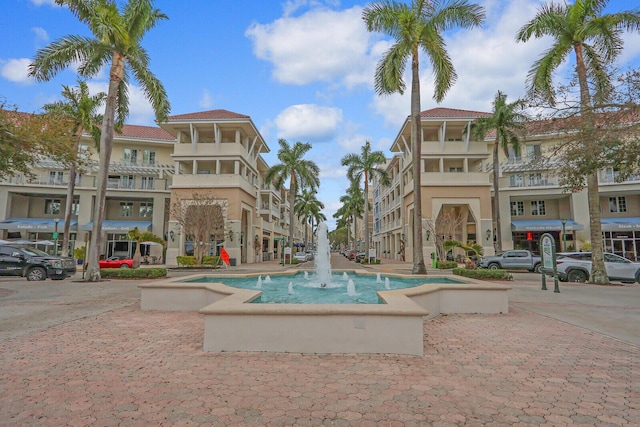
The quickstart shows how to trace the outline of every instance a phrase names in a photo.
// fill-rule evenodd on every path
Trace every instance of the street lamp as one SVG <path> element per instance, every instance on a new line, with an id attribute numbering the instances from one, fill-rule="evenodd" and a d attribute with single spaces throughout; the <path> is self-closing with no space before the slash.
<path id="1" fill-rule="evenodd" d="M 59 255 L 58 254 L 58 240 L 59 236 L 58 231 L 58 225 L 60 221 L 60 219 L 56 217 L 55 219 L 54 217 L 54 231 L 53 236 L 55 240 L 54 255 L 55 256 Z"/>
<path id="2" fill-rule="evenodd" d="M 566 217 L 561 219 L 562 229 L 563 247 L 563 252 L 566 252 L 566 236 L 565 229 L 567 221 Z"/>

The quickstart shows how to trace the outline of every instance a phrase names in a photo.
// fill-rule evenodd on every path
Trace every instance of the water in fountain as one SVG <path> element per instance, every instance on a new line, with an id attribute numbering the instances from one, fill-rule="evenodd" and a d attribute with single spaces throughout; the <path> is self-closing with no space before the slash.
<path id="1" fill-rule="evenodd" d="M 349 278 L 347 273 L 345 272 L 343 272 L 343 278 L 344 280 L 348 280 Z"/>
<path id="2" fill-rule="evenodd" d="M 353 280 L 351 279 L 349 279 L 347 286 L 347 294 L 350 296 L 356 296 L 357 294 L 355 290 L 355 285 Z"/>
<path id="3" fill-rule="evenodd" d="M 385 280 L 385 289 L 387 290 L 391 289 L 390 286 L 390 282 L 388 277 L 386 277 Z"/>
<path id="4" fill-rule="evenodd" d="M 308 280 L 309 278 L 308 272 L 306 270 L 304 273 L 304 278 Z"/>
<path id="5" fill-rule="evenodd" d="M 269 275 L 268 274 L 265 278 L 265 283 L 271 283 L 271 279 Z"/>
<path id="6" fill-rule="evenodd" d="M 293 289 L 293 283 L 291 282 L 289 282 L 288 287 L 288 294 L 291 295 L 295 293 Z"/>
<path id="7" fill-rule="evenodd" d="M 377 274 L 376 283 L 382 283 L 381 277 L 381 273 L 379 271 Z"/>
<path id="8" fill-rule="evenodd" d="M 262 278 L 263 277 L 259 276 L 256 286 L 257 289 L 261 289 L 262 287 Z"/>
<path id="9" fill-rule="evenodd" d="M 315 265 L 316 279 L 320 286 L 321 287 L 330 287 L 331 282 L 330 250 L 326 223 L 319 223 L 317 230 L 318 238 L 317 251 L 317 255 L 315 258 Z"/>

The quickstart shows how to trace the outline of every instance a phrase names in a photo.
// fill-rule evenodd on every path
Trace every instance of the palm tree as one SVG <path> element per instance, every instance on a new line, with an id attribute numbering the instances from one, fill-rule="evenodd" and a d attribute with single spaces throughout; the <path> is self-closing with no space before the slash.
<path id="1" fill-rule="evenodd" d="M 622 36 L 623 31 L 640 31 L 640 13 L 639 9 L 610 14 L 602 14 L 609 0 L 575 0 L 574 4 L 558 4 L 552 3 L 543 5 L 533 19 L 520 28 L 516 36 L 517 41 L 527 42 L 532 37 L 538 38 L 548 36 L 554 40 L 553 45 L 534 63 L 528 74 L 528 84 L 531 92 L 540 95 L 552 105 L 554 100 L 552 74 L 560 66 L 572 50 L 575 55 L 575 70 L 578 78 L 581 111 L 580 130 L 584 146 L 584 153 L 588 156 L 598 152 L 596 143 L 590 141 L 591 130 L 595 127 L 592 105 L 594 99 L 599 101 L 607 98 L 611 88 L 611 83 L 606 71 L 607 65 L 611 64 L 622 50 L 623 43 Z M 592 283 L 604 284 L 608 283 L 604 259 L 597 169 L 592 167 L 586 176 L 592 250 L 592 273 L 590 279 Z M 594 92 L 591 94 L 590 83 Z"/>
<path id="2" fill-rule="evenodd" d="M 369 222 L 369 205 L 368 201 L 369 189 L 369 182 L 371 182 L 377 177 L 382 185 L 390 185 L 390 180 L 388 174 L 384 167 L 380 167 L 380 165 L 386 165 L 386 159 L 382 151 L 371 151 L 371 143 L 367 140 L 361 148 L 361 155 L 351 153 L 344 156 L 341 161 L 342 166 L 348 166 L 347 176 L 350 180 L 360 182 L 364 177 L 364 196 L 367 201 L 364 205 L 364 220 L 365 228 L 364 248 L 367 258 L 370 245 Z"/>
<path id="3" fill-rule="evenodd" d="M 78 88 L 72 88 L 63 84 L 62 96 L 66 100 L 44 105 L 45 112 L 70 122 L 73 139 L 72 155 L 68 164 L 69 172 L 69 182 L 67 190 L 63 230 L 63 242 L 62 246 L 66 251 L 69 246 L 69 232 L 72 213 L 77 171 L 83 153 L 78 153 L 80 139 L 85 131 L 90 134 L 96 146 L 99 147 L 100 129 L 98 125 L 102 120 L 102 115 L 98 114 L 97 110 L 105 100 L 106 95 L 103 91 L 90 97 L 87 84 L 83 81 L 78 81 Z"/>
<path id="4" fill-rule="evenodd" d="M 353 240 L 357 241 L 357 219 L 363 216 L 365 198 L 358 181 L 351 181 L 351 184 L 345 195 L 341 196 L 339 200 L 343 205 L 334 213 L 334 218 L 342 218 L 345 225 L 347 224 L 349 219 L 353 221 L 353 227 L 354 233 Z M 347 240 L 348 242 L 349 233 L 347 233 Z M 338 224 L 343 224 L 340 220 Z"/>
<path id="5" fill-rule="evenodd" d="M 295 196 L 298 188 L 310 187 L 312 189 L 319 187 L 320 182 L 318 177 L 320 171 L 317 165 L 312 161 L 303 159 L 303 156 L 312 148 L 309 143 L 296 142 L 292 147 L 285 139 L 279 139 L 280 148 L 277 156 L 281 163 L 273 166 L 268 170 L 264 180 L 268 183 L 273 183 L 277 189 L 283 188 L 285 181 L 289 180 L 289 200 L 292 205 L 290 209 L 289 240 L 289 247 L 293 247 L 294 213 L 294 206 Z"/>
<path id="6" fill-rule="evenodd" d="M 377 31 L 386 33 L 395 39 L 395 43 L 385 54 L 378 64 L 375 73 L 375 88 L 377 95 L 397 93 L 403 94 L 406 87 L 403 76 L 407 61 L 411 59 L 411 143 L 413 179 L 414 183 L 413 194 L 414 199 L 413 222 L 413 264 L 412 273 L 417 274 L 426 274 L 423 251 L 422 236 L 421 167 L 421 113 L 419 67 L 419 52 L 423 49 L 431 63 L 435 76 L 434 98 L 439 104 L 457 77 L 453 65 L 446 51 L 446 46 L 441 33 L 455 27 L 471 28 L 481 25 L 485 17 L 484 8 L 475 4 L 470 4 L 465 0 L 440 1 L 436 0 L 413 0 L 410 5 L 388 0 L 374 3 L 366 7 L 363 12 L 363 18 L 369 31 Z"/>
<path id="7" fill-rule="evenodd" d="M 305 224 L 309 223 L 312 230 L 312 242 L 313 240 L 313 233 L 314 221 L 321 216 L 324 217 L 320 210 L 324 208 L 324 204 L 316 198 L 317 191 L 305 188 L 301 192 L 296 199 L 295 202 L 294 210 L 300 220 L 302 218 Z M 305 226 L 305 247 L 308 243 L 308 230 Z"/>
<path id="8" fill-rule="evenodd" d="M 146 97 L 153 107 L 157 121 L 164 121 L 171 109 L 166 92 L 162 84 L 149 69 L 149 57 L 145 49 L 140 44 L 144 35 L 160 20 L 167 19 L 166 15 L 153 7 L 153 0 L 129 0 L 120 11 L 113 0 L 55 0 L 59 5 L 64 4 L 82 22 L 86 23 L 95 38 L 80 36 L 66 36 L 38 51 L 31 65 L 29 74 L 39 81 L 48 81 L 71 64 L 80 63 L 79 74 L 84 77 L 95 76 L 104 67 L 109 66 L 110 77 L 101 129 L 100 148 L 100 162 L 96 185 L 97 194 L 93 217 L 93 225 L 88 259 L 90 263 L 87 273 L 88 281 L 100 281 L 100 272 L 98 262 L 100 252 L 102 223 L 104 219 L 107 180 L 117 114 L 117 122 L 123 124 L 128 114 L 128 83 L 132 75 L 140 85 Z"/>
<path id="9" fill-rule="evenodd" d="M 496 232 L 495 251 L 498 252 L 502 251 L 500 207 L 499 194 L 499 160 L 498 156 L 500 147 L 508 157 L 509 146 L 511 147 L 516 155 L 520 153 L 520 136 L 524 133 L 527 117 L 522 111 L 524 107 L 524 103 L 519 100 L 512 103 L 506 103 L 507 95 L 498 90 L 493 103 L 493 111 L 492 116 L 479 118 L 474 129 L 475 136 L 483 140 L 490 131 L 496 131 L 495 140 L 493 150 L 493 176 L 494 198 L 493 221 Z"/>

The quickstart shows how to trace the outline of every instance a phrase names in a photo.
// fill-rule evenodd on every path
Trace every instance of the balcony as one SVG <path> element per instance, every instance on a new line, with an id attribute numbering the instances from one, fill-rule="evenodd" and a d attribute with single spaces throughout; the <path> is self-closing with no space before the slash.
<path id="1" fill-rule="evenodd" d="M 249 194 L 254 194 L 255 190 L 252 183 L 251 183 L 241 176 L 234 174 L 177 174 L 173 178 L 172 188 L 240 188 Z"/>
<path id="2" fill-rule="evenodd" d="M 198 144 L 183 143 L 183 144 L 174 144 L 174 151 L 172 155 L 173 158 L 210 157 L 222 157 L 237 156 L 248 158 L 246 149 L 240 144 L 234 143 L 223 143 L 219 144 L 209 143 L 196 143 Z"/>

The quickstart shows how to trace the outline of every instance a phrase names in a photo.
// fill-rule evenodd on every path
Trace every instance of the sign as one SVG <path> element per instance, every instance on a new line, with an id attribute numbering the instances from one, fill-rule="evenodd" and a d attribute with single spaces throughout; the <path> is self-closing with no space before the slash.
<path id="1" fill-rule="evenodd" d="M 369 259 L 376 259 L 376 249 L 369 249 Z"/>
<path id="2" fill-rule="evenodd" d="M 552 236 L 548 234 L 544 234 L 541 238 L 540 243 L 541 252 L 543 268 L 548 270 L 552 270 L 554 266 L 553 267 L 554 251 L 555 253 L 554 242 Z"/>
<path id="3" fill-rule="evenodd" d="M 59 233 L 58 232 L 54 232 L 52 237 L 54 238 L 52 239 L 57 239 L 59 237 Z"/>

